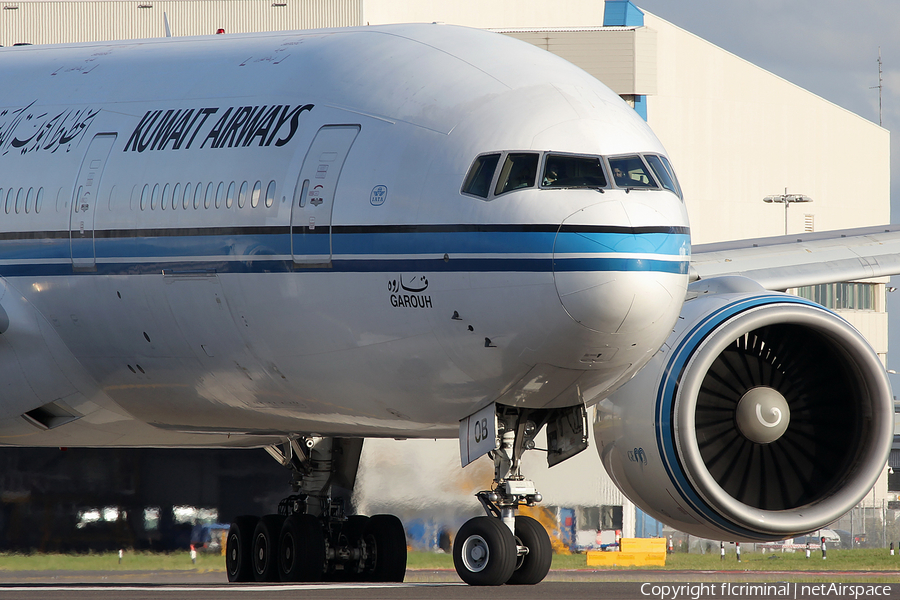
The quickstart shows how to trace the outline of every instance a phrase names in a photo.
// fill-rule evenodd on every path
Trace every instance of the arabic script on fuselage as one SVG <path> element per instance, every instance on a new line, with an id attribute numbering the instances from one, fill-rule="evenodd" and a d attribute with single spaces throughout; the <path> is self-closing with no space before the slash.
<path id="1" fill-rule="evenodd" d="M 21 108 L 9 108 L 0 110 L 0 155 L 5 155 L 11 152 L 18 152 L 22 154 L 43 151 L 54 153 L 61 150 L 67 152 L 78 145 L 94 119 L 101 110 L 88 107 L 48 110 L 44 108 L 33 109 L 35 102 Z"/>

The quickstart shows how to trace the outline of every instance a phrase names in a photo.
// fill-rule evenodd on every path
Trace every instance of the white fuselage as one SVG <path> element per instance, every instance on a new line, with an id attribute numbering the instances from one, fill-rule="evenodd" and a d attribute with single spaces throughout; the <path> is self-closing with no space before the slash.
<path id="1" fill-rule="evenodd" d="M 0 276 L 6 288 L 0 307 L 15 300 L 40 322 L 32 329 L 70 354 L 36 372 L 27 360 L 7 361 L 3 369 L 17 372 L 34 393 L 7 390 L 0 398 L 0 442 L 23 445 L 88 445 L 255 444 L 296 432 L 343 436 L 456 437 L 459 420 L 492 402 L 539 408 L 597 402 L 645 365 L 670 332 L 684 299 L 690 248 L 686 210 L 678 195 L 664 189 L 550 189 L 538 184 L 483 199 L 461 191 L 475 157 L 492 152 L 556 153 L 605 157 L 665 151 L 635 112 L 595 79 L 551 54 L 498 35 L 440 24 L 177 39 L 0 50 L 0 92 Z M 20 415 L 53 401 L 79 419 L 48 431 L 36 428 Z"/>

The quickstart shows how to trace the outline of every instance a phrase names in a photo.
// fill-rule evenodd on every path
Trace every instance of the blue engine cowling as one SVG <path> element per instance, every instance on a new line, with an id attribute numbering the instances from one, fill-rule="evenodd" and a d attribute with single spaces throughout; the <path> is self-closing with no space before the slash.
<path id="1" fill-rule="evenodd" d="M 824 527 L 850 510 L 867 494 L 883 471 L 893 438 L 893 400 L 884 367 L 862 335 L 837 315 L 803 298 L 765 291 L 747 278 L 727 277 L 693 284 L 675 329 L 662 348 L 631 382 L 597 405 L 594 428 L 599 454 L 609 474 L 624 493 L 647 513 L 677 529 L 697 536 L 734 541 L 763 541 L 788 538 Z"/>

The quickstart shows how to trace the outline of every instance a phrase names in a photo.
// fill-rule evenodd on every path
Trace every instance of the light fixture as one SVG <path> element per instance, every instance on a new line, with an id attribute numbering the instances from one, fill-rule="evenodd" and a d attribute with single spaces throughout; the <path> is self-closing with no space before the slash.
<path id="1" fill-rule="evenodd" d="M 783 203 L 785 211 L 785 221 L 784 232 L 786 236 L 788 232 L 788 222 L 787 215 L 788 207 L 793 203 L 799 203 L 812 202 L 813 200 L 808 196 L 801 194 L 787 194 L 787 188 L 785 188 L 784 194 L 767 196 L 763 198 L 763 201 L 767 203 Z"/>

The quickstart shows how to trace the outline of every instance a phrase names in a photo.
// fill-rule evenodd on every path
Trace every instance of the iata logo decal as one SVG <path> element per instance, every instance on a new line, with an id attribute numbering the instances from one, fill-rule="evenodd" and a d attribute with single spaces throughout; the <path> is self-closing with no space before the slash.
<path id="1" fill-rule="evenodd" d="M 386 199 L 388 190 L 386 186 L 382 185 L 376 185 L 372 190 L 370 196 L 370 204 L 373 206 L 379 206 L 383 205 Z"/>
<path id="2" fill-rule="evenodd" d="M 229 107 L 223 113 L 219 114 L 220 108 L 148 110 L 132 133 L 123 151 L 167 150 L 190 149 L 195 142 L 201 140 L 199 147 L 221 148 L 246 147 L 254 143 L 258 146 L 283 146 L 290 141 L 298 129 L 301 113 L 313 110 L 314 104 L 297 106 L 286 105 Z M 286 124 L 290 127 L 286 133 L 280 133 Z M 219 115 L 216 119 L 209 119 L 214 115 Z"/>
<path id="3" fill-rule="evenodd" d="M 388 282 L 388 290 L 390 293 L 390 301 L 392 306 L 398 308 L 416 308 L 429 309 L 433 307 L 431 296 L 424 294 L 428 287 L 428 279 L 423 275 L 406 276 L 400 275 L 399 277 Z"/>

